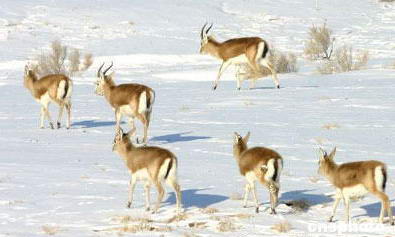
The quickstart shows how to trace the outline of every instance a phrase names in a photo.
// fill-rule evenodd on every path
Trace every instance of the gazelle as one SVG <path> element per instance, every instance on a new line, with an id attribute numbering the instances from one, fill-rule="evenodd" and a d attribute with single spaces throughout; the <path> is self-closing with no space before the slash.
<path id="1" fill-rule="evenodd" d="M 207 35 L 213 25 L 211 25 L 206 31 L 207 22 L 201 29 L 201 41 L 200 54 L 208 54 L 222 60 L 222 63 L 213 86 L 213 91 L 217 88 L 221 75 L 230 65 L 247 63 L 255 72 L 259 72 L 259 68 L 261 65 L 268 68 L 272 75 L 273 80 L 277 88 L 281 88 L 280 87 L 276 72 L 273 66 L 268 59 L 269 46 L 266 41 L 258 37 L 252 37 L 236 38 L 221 42 L 216 41 L 213 36 L 209 36 Z M 240 89 L 240 82 L 238 77 L 238 89 Z"/>
<path id="2" fill-rule="evenodd" d="M 24 85 L 30 92 L 36 101 L 41 104 L 40 123 L 40 128 L 44 128 L 44 118 L 45 116 L 48 120 L 51 128 L 54 129 L 54 125 L 51 118 L 49 111 L 49 105 L 51 101 L 59 105 L 59 112 L 57 122 L 57 128 L 60 128 L 61 124 L 60 122 L 63 114 L 64 106 L 66 109 L 68 114 L 68 118 L 66 124 L 66 128 L 69 129 L 70 128 L 71 112 L 71 97 L 73 85 L 72 81 L 66 76 L 62 74 L 53 74 L 45 76 L 39 79 L 35 73 L 26 65 L 24 75 Z"/>
<path id="3" fill-rule="evenodd" d="M 136 182 L 140 180 L 145 182 L 146 203 L 145 206 L 147 211 L 150 210 L 150 186 L 155 185 L 158 192 L 158 200 L 153 212 L 157 212 L 164 195 L 164 190 L 161 182 L 165 182 L 174 189 L 176 196 L 176 203 L 177 211 L 181 212 L 181 197 L 180 186 L 177 180 L 177 157 L 171 152 L 169 150 L 158 147 L 148 146 L 137 147 L 133 145 L 128 135 L 123 133 L 121 128 L 117 133 L 114 139 L 113 150 L 119 154 L 124 161 L 131 174 L 131 178 L 129 188 L 129 197 L 127 207 L 130 208 L 132 204 L 133 194 Z"/>
<path id="4" fill-rule="evenodd" d="M 100 96 L 104 96 L 115 112 L 116 126 L 116 131 L 120 129 L 120 122 L 123 115 L 129 117 L 129 123 L 131 127 L 129 134 L 132 136 L 136 133 L 136 128 L 134 122 L 134 118 L 140 119 L 144 126 L 144 135 L 143 142 L 147 144 L 147 136 L 153 104 L 155 100 L 155 94 L 154 90 L 144 85 L 132 83 L 116 85 L 113 79 L 114 72 L 109 75 L 106 75 L 107 71 L 114 65 L 112 64 L 103 72 L 100 71 L 104 65 L 103 62 L 97 73 L 98 79 L 96 83 L 95 93 Z"/>
<path id="5" fill-rule="evenodd" d="M 332 214 L 329 219 L 331 223 L 334 216 L 338 205 L 341 199 L 343 199 L 346 211 L 345 214 L 346 219 L 350 224 L 350 198 L 363 196 L 370 192 L 381 200 L 381 209 L 379 218 L 379 222 L 383 223 L 384 216 L 386 210 L 389 217 L 390 224 L 394 225 L 393 217 L 389 199 L 385 193 L 385 189 L 387 178 L 387 172 L 386 165 L 379 161 L 372 160 L 346 163 L 339 165 L 335 163 L 334 158 L 336 151 L 336 146 L 329 155 L 325 151 L 320 148 L 319 168 L 318 170 L 321 175 L 326 176 L 331 183 L 335 186 L 336 192 L 335 201 L 333 207 Z"/>
<path id="6" fill-rule="evenodd" d="M 246 207 L 250 191 L 252 191 L 257 213 L 259 212 L 259 204 L 257 198 L 255 187 L 255 181 L 259 181 L 263 185 L 267 187 L 270 195 L 271 214 L 276 214 L 275 209 L 277 205 L 280 186 L 280 177 L 283 165 L 282 157 L 275 151 L 264 147 L 258 147 L 248 148 L 247 145 L 250 135 L 250 131 L 245 137 L 241 137 L 236 131 L 234 135 L 233 154 L 238 164 L 241 175 L 246 178 L 247 182 L 245 186 L 244 203 L 244 207 Z"/>

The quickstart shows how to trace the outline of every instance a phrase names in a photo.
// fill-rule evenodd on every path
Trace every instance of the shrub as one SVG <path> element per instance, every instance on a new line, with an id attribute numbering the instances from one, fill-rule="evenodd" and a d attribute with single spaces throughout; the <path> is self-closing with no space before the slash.
<path id="1" fill-rule="evenodd" d="M 274 68 L 277 73 L 285 73 L 296 72 L 298 71 L 297 64 L 297 58 L 295 54 L 291 53 L 284 53 L 276 49 L 272 49 L 269 54 L 268 61 L 272 64 Z M 269 69 L 265 67 L 260 67 L 259 73 L 255 71 L 247 64 L 241 64 L 237 70 L 236 77 L 240 77 L 244 80 L 255 79 L 271 75 L 271 73 Z"/>
<path id="2" fill-rule="evenodd" d="M 271 227 L 271 229 L 276 231 L 280 233 L 285 233 L 290 231 L 291 227 L 290 223 L 286 221 L 281 221 L 283 222 L 280 222 Z"/>
<path id="3" fill-rule="evenodd" d="M 328 74 L 358 70 L 366 66 L 369 58 L 369 55 L 367 51 L 362 51 L 357 54 L 353 52 L 353 47 L 345 45 L 335 50 L 333 59 L 322 61 L 321 64 L 317 67 L 317 71 L 322 74 Z"/>
<path id="4" fill-rule="evenodd" d="M 326 27 L 325 23 L 321 26 L 317 26 L 313 25 L 309 30 L 309 39 L 305 43 L 304 53 L 308 58 L 312 60 L 323 59 L 330 59 L 332 55 L 334 44 L 335 39 L 332 35 L 332 30 Z"/>
<path id="5" fill-rule="evenodd" d="M 42 54 L 36 56 L 36 63 L 33 67 L 33 69 L 36 73 L 40 77 L 51 74 L 64 74 L 70 76 L 72 76 L 78 73 L 85 71 L 92 65 L 93 61 L 92 54 L 85 54 L 81 63 L 81 57 L 79 49 L 71 49 L 71 53 L 68 47 L 61 44 L 61 42 L 56 40 L 51 43 L 51 47 L 49 51 L 40 53 Z"/>

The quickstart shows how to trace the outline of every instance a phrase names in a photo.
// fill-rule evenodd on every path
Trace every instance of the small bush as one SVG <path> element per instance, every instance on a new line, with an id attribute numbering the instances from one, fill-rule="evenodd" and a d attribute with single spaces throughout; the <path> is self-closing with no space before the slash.
<path id="1" fill-rule="evenodd" d="M 235 224 L 233 222 L 230 218 L 225 218 L 223 219 L 219 222 L 217 226 L 217 230 L 220 232 L 229 232 L 233 231 L 232 232 L 236 230 Z"/>
<path id="2" fill-rule="evenodd" d="M 333 59 L 322 61 L 320 66 L 317 67 L 317 71 L 322 74 L 328 74 L 344 72 L 355 70 L 358 70 L 366 66 L 369 58 L 369 55 L 367 51 L 363 51 L 357 54 L 353 53 L 353 47 L 345 45 L 335 50 Z"/>
<path id="3" fill-rule="evenodd" d="M 325 23 L 321 26 L 317 26 L 313 25 L 309 30 L 309 39 L 305 43 L 304 53 L 308 58 L 312 60 L 323 59 L 330 59 L 333 51 L 333 47 L 335 39 L 332 35 L 332 30 L 326 27 Z"/>
<path id="4" fill-rule="evenodd" d="M 68 46 L 62 45 L 60 41 L 53 41 L 51 44 L 51 49 L 46 52 L 42 52 L 40 55 L 36 56 L 36 63 L 33 67 L 33 69 L 38 76 L 40 77 L 51 74 L 64 74 L 69 76 L 73 76 L 77 73 L 85 71 L 92 65 L 93 61 L 92 54 L 85 54 L 81 63 L 81 57 L 79 49 L 72 49 L 70 53 Z"/>

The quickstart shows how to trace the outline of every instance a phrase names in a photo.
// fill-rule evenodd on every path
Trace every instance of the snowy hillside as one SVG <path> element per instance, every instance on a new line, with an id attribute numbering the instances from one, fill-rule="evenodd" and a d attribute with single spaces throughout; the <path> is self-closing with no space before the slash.
<path id="1" fill-rule="evenodd" d="M 277 1 L 255 0 L 235 1 L 206 0 L 122 1 L 95 0 L 77 1 L 26 0 L 22 1 L 2 0 L 0 4 L 0 236 L 114 236 L 135 234 L 139 236 L 272 236 L 278 233 L 271 228 L 277 223 L 290 223 L 290 230 L 282 236 L 333 236 L 334 232 L 342 236 L 392 236 L 395 228 L 388 225 L 376 225 L 380 207 L 378 199 L 371 195 L 352 203 L 352 221 L 359 227 L 358 231 L 345 231 L 343 203 L 339 208 L 333 224 L 323 233 L 316 228 L 327 226 L 335 190 L 326 179 L 317 174 L 318 146 L 338 148 L 336 159 L 339 163 L 360 160 L 376 159 L 387 163 L 389 175 L 387 190 L 395 213 L 395 140 L 395 92 L 394 70 L 386 66 L 395 61 L 395 4 L 385 4 L 372 0 L 350 1 L 318 1 L 318 10 L 313 0 Z M 94 94 L 94 83 L 97 70 L 101 63 L 114 61 L 115 79 L 117 83 L 137 82 L 146 84 L 156 91 L 152 122 L 149 131 L 149 144 L 162 146 L 174 152 L 179 160 L 179 176 L 183 197 L 184 215 L 175 218 L 175 195 L 170 189 L 158 214 L 144 212 L 144 188 L 138 183 L 135 193 L 133 209 L 126 209 L 129 174 L 122 160 L 111 150 L 114 137 L 114 114 L 105 99 Z M 39 129 L 40 106 L 23 86 L 23 71 L 25 63 L 56 39 L 94 55 L 94 65 L 81 76 L 74 78 L 72 129 Z M 275 89 L 270 78 L 258 81 L 256 89 L 249 90 L 246 82 L 238 92 L 232 69 L 225 73 L 216 91 L 210 90 L 220 64 L 216 59 L 198 54 L 200 43 L 199 30 L 206 21 L 214 22 L 213 33 L 220 40 L 244 36 L 260 36 L 278 48 L 298 55 L 299 73 L 279 74 L 281 89 Z M 284 157 L 284 168 L 281 179 L 280 202 L 275 216 L 269 214 L 269 197 L 266 189 L 258 185 L 258 197 L 261 203 L 261 213 L 255 214 L 252 200 L 248 208 L 242 208 L 240 197 L 244 190 L 245 179 L 240 175 L 232 151 L 232 134 L 236 131 L 243 135 L 251 131 L 250 146 L 267 146 L 279 152 Z M 312 23 L 322 24 L 325 20 L 339 42 L 349 43 L 356 49 L 369 50 L 370 58 L 368 69 L 341 74 L 321 75 L 315 73 L 315 64 L 303 59 L 303 42 Z M 305 200 L 312 206 L 304 211 L 296 211 L 282 203 L 293 200 Z M 51 115 L 56 118 L 58 107 L 51 105 Z M 138 136 L 142 134 L 141 124 L 137 120 Z M 156 193 L 153 189 L 151 199 L 155 201 Z M 127 122 L 121 126 L 129 130 Z"/>

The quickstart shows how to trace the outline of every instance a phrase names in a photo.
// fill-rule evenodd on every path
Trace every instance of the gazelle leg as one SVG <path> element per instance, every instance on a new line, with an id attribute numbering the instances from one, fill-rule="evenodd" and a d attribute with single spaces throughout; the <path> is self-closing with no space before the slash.
<path id="1" fill-rule="evenodd" d="M 45 115 L 47 119 L 49 122 L 51 129 L 54 129 L 54 125 L 51 118 L 49 111 L 49 103 L 45 104 L 44 107 Z"/>
<path id="2" fill-rule="evenodd" d="M 231 63 L 229 60 L 228 61 L 224 61 L 221 65 L 217 75 L 217 77 L 214 83 L 213 90 L 217 90 L 216 89 L 218 85 L 219 80 L 222 74 L 228 67 Z"/>
<path id="3" fill-rule="evenodd" d="M 271 72 L 273 81 L 277 88 L 279 89 L 280 87 L 279 81 L 277 77 L 277 74 L 272 64 L 270 63 L 265 59 L 261 60 L 261 62 L 264 67 L 267 67 L 270 71 Z"/>
<path id="4" fill-rule="evenodd" d="M 44 124 L 45 110 L 44 106 L 42 104 L 40 111 L 40 128 L 43 129 L 44 129 Z"/>
<path id="5" fill-rule="evenodd" d="M 329 219 L 329 222 L 332 222 L 334 217 L 335 216 L 338 205 L 341 199 L 341 197 L 340 196 L 336 196 L 335 199 L 332 210 L 332 214 Z"/>
<path id="6" fill-rule="evenodd" d="M 351 223 L 350 214 L 350 198 L 347 196 L 346 196 L 342 199 L 344 200 L 345 208 L 345 218 L 346 222 L 350 224 Z"/>
<path id="7" fill-rule="evenodd" d="M 154 210 L 153 213 L 156 213 L 158 210 L 162 201 L 164 194 L 164 190 L 162 184 L 159 182 L 157 182 L 156 185 L 158 193 L 157 202 Z"/>
<path id="8" fill-rule="evenodd" d="M 68 115 L 66 126 L 67 129 L 69 129 L 71 125 L 71 103 L 69 100 L 65 105 L 67 112 L 67 117 Z"/>
<path id="9" fill-rule="evenodd" d="M 129 125 L 131 128 L 131 129 L 128 133 L 129 137 L 131 138 L 135 136 L 136 134 L 136 128 L 134 120 L 134 118 L 130 117 L 128 120 Z"/>
<path id="10" fill-rule="evenodd" d="M 120 129 L 120 123 L 122 116 L 121 112 L 120 112 L 119 108 L 117 109 L 115 109 L 115 113 L 116 125 L 116 131 L 117 133 Z"/>
<path id="11" fill-rule="evenodd" d="M 136 182 L 137 181 L 134 175 L 133 175 L 130 180 L 129 187 L 128 200 L 127 207 L 130 208 L 132 204 L 134 190 Z"/>
<path id="12" fill-rule="evenodd" d="M 175 192 L 176 196 L 176 202 L 177 212 L 180 213 L 181 209 L 181 202 L 182 196 L 180 188 L 180 186 L 177 181 L 174 177 L 168 177 L 168 182 Z"/>
<path id="13" fill-rule="evenodd" d="M 381 200 L 381 208 L 380 212 L 379 221 L 381 223 L 383 223 L 385 214 L 386 211 L 389 217 L 389 221 L 391 225 L 394 225 L 393 217 L 392 215 L 392 211 L 389 199 L 387 195 L 383 192 L 379 191 L 376 191 L 372 193 Z"/>
<path id="14" fill-rule="evenodd" d="M 59 111 L 57 121 L 57 128 L 59 129 L 61 126 L 61 122 L 60 122 L 63 115 L 63 112 L 65 105 L 66 104 L 62 103 L 59 105 Z"/>
<path id="15" fill-rule="evenodd" d="M 271 214 L 276 214 L 275 208 L 276 208 L 278 202 L 278 198 L 279 188 L 277 184 L 273 181 L 272 181 L 268 183 L 268 187 L 270 198 L 271 210 Z"/>
<path id="16" fill-rule="evenodd" d="M 145 192 L 145 207 L 146 211 L 149 211 L 150 209 L 151 204 L 150 203 L 150 183 L 148 182 L 146 182 L 144 186 Z"/>
<path id="17" fill-rule="evenodd" d="M 259 213 L 259 205 L 256 192 L 255 182 L 250 182 L 250 186 L 253 194 L 253 197 L 255 204 L 256 209 L 255 210 L 256 213 Z"/>
<path id="18" fill-rule="evenodd" d="M 243 207 L 246 208 L 247 206 L 247 204 L 249 196 L 250 190 L 251 189 L 249 184 L 247 183 L 245 186 L 244 199 L 243 203 Z"/>

